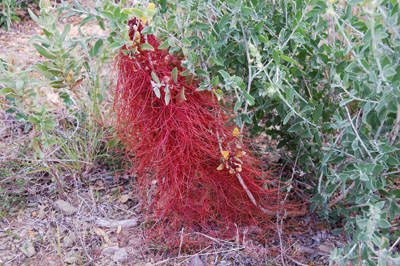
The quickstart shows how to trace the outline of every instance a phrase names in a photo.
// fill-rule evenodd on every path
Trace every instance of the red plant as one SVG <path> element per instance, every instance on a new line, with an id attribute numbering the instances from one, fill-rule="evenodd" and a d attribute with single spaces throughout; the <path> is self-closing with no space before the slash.
<path id="1" fill-rule="evenodd" d="M 208 231 L 230 228 L 235 225 L 249 225 L 266 220 L 266 213 L 277 211 L 278 206 L 276 189 L 265 189 L 268 179 L 268 173 L 260 169 L 260 163 L 245 146 L 235 130 L 229 123 L 220 105 L 214 100 L 211 92 L 197 92 L 198 82 L 192 78 L 179 75 L 183 70 L 180 59 L 169 55 L 167 51 L 158 49 L 159 44 L 153 35 L 141 35 L 142 25 L 138 20 L 134 19 L 129 22 L 131 39 L 136 43 L 131 47 L 124 47 L 117 57 L 118 76 L 115 94 L 114 108 L 117 118 L 117 131 L 128 152 L 134 155 L 131 159 L 136 168 L 140 186 L 145 190 L 156 183 L 157 193 L 152 205 L 152 211 L 158 217 L 172 225 L 190 227 L 199 226 Z M 154 47 L 154 51 L 140 48 L 147 38 L 147 42 Z M 154 79 L 159 79 L 159 90 L 156 95 L 155 83 Z M 176 67 L 178 75 L 172 73 Z"/>

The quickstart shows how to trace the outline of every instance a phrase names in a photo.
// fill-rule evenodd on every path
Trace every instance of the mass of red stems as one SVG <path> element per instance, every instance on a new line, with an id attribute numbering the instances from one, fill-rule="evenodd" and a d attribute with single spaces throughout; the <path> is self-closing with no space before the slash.
<path id="1" fill-rule="evenodd" d="M 153 35 L 141 35 L 143 27 L 139 20 L 134 19 L 129 22 L 131 39 L 135 44 L 131 47 L 123 47 L 117 58 L 117 83 L 115 93 L 114 110 L 116 114 L 118 135 L 130 157 L 141 188 L 146 192 L 150 187 L 156 187 L 156 192 L 151 205 L 151 211 L 158 219 L 176 227 L 195 228 L 202 230 L 215 232 L 223 228 L 224 232 L 236 233 L 236 226 L 249 225 L 268 219 L 265 214 L 252 202 L 243 186 L 238 179 L 238 173 L 259 205 L 268 210 L 278 210 L 277 191 L 273 188 L 266 189 L 269 178 L 267 171 L 261 170 L 261 163 L 246 147 L 240 136 L 233 134 L 234 126 L 230 125 L 223 109 L 210 91 L 197 92 L 198 82 L 192 77 L 178 75 L 185 70 L 181 65 L 182 58 L 170 55 L 167 50 L 158 50 L 159 44 Z M 163 85 L 160 89 L 160 98 L 154 93 L 152 71 Z M 149 43 L 155 50 L 141 49 L 140 45 L 145 42 Z M 165 85 L 169 86 L 170 102 L 165 101 Z M 175 67 L 179 71 L 176 80 L 171 75 Z M 220 151 L 229 151 L 224 157 Z"/>

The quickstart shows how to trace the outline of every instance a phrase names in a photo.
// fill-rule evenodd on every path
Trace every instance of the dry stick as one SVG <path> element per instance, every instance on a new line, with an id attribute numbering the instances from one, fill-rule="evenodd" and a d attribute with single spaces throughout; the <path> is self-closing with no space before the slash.
<path id="1" fill-rule="evenodd" d="M 45 163 L 50 170 L 57 183 L 58 188 L 59 192 L 60 198 L 65 201 L 66 199 L 66 197 L 63 190 L 62 185 L 60 181 L 60 180 L 55 172 L 53 167 L 51 166 L 47 160 L 46 156 L 44 156 L 43 161 L 44 159 Z M 39 142 L 38 144 L 40 149 L 44 154 L 44 151 L 42 146 Z"/>
<path id="2" fill-rule="evenodd" d="M 389 252 L 393 250 L 392 249 L 400 242 L 400 236 L 391 247 L 390 246 Z"/>
<path id="3" fill-rule="evenodd" d="M 248 65 L 248 78 L 247 93 L 249 94 L 251 89 L 252 77 L 251 64 L 251 60 L 248 45 L 246 34 L 241 20 L 239 20 L 239 23 L 241 27 L 245 44 L 246 54 Z M 247 114 L 248 104 L 247 100 L 245 103 L 244 115 L 245 114 Z M 242 122 L 241 127 L 241 131 L 243 131 L 244 123 L 245 122 Z"/>
<path id="4" fill-rule="evenodd" d="M 329 208 L 330 208 L 340 201 L 342 201 L 346 196 L 349 190 L 353 188 L 355 186 L 355 182 L 353 181 L 350 186 L 346 189 L 345 189 L 344 193 L 339 195 L 338 197 L 334 199 L 328 204 Z"/>
<path id="5" fill-rule="evenodd" d="M 284 258 L 285 253 L 284 255 L 282 240 L 281 232 L 282 228 L 282 219 L 281 222 L 281 226 L 279 226 L 280 214 L 280 210 L 276 212 L 276 223 L 278 234 L 280 244 L 281 258 L 282 265 L 286 265 Z M 298 160 L 300 153 L 298 153 L 296 157 L 296 159 L 294 165 L 292 169 L 292 172 L 291 179 L 289 180 L 293 180 L 297 165 Z M 287 199 L 289 191 L 287 191 L 284 199 L 282 205 L 283 208 Z M 280 185 L 279 183 L 278 194 L 280 191 Z M 279 193 L 278 195 L 278 201 L 279 199 Z"/>
<path id="6" fill-rule="evenodd" d="M 275 211 L 268 210 L 258 204 L 255 198 L 251 192 L 248 188 L 240 174 L 241 173 L 236 173 L 236 176 L 239 182 L 254 206 L 258 208 L 260 210 L 265 214 L 271 216 L 277 215 Z M 291 211 L 287 212 L 287 215 L 290 216 L 294 217 L 298 216 L 302 216 L 306 214 L 306 210 L 301 210 L 297 211 Z M 216 133 L 217 135 L 219 147 L 221 152 L 223 151 L 218 131 Z"/>
<path id="7" fill-rule="evenodd" d="M 276 214 L 276 212 L 268 210 L 264 208 L 258 204 L 250 190 L 248 188 L 240 174 L 241 173 L 236 173 L 236 176 L 239 182 L 243 188 L 246 192 L 246 193 L 253 204 L 255 206 L 259 209 L 265 214 L 267 215 L 271 215 L 271 216 Z M 242 23 L 239 19 L 239 23 L 241 27 L 245 44 L 247 61 L 248 61 L 248 78 L 249 76 L 247 87 L 247 93 L 250 93 L 251 85 L 252 81 L 251 60 L 248 45 L 246 34 Z M 248 107 L 248 103 L 246 100 L 244 113 L 246 114 L 247 112 Z M 217 135 L 220 148 L 221 152 L 222 152 L 222 147 L 219 139 L 219 135 L 217 131 Z M 243 131 L 244 123 L 244 121 L 241 125 L 241 132 Z"/>
<path id="8" fill-rule="evenodd" d="M 358 133 L 358 132 L 352 120 L 349 110 L 347 106 L 345 106 L 346 113 L 349 121 L 354 132 L 357 138 L 360 142 L 362 146 L 370 158 L 372 162 L 373 160 L 373 158 L 370 152 L 367 148 L 363 141 Z"/>
<path id="9" fill-rule="evenodd" d="M 183 236 L 185 228 L 184 226 L 181 231 L 180 242 L 179 247 L 178 258 L 181 254 L 181 251 L 183 243 L 184 235 Z"/>
<path id="10" fill-rule="evenodd" d="M 400 104 L 397 104 L 397 110 L 395 126 L 393 128 L 391 135 L 390 145 L 393 145 L 398 135 L 400 124 Z"/>
<path id="11" fill-rule="evenodd" d="M 151 265 L 153 266 L 166 263 L 167 262 L 173 259 L 185 259 L 190 258 L 197 255 L 198 256 L 214 255 L 215 254 L 232 252 L 237 251 L 244 249 L 244 247 L 240 248 L 234 248 L 226 250 L 217 251 L 211 252 L 202 253 L 198 253 L 194 255 L 185 255 L 173 258 L 169 258 L 155 263 Z M 207 247 L 202 250 L 205 250 L 209 248 L 210 246 Z"/>
<path id="12" fill-rule="evenodd" d="M 298 265 L 305 266 L 310 266 L 308 264 L 304 264 L 294 259 L 289 256 L 287 256 L 290 260 Z"/>
<path id="13" fill-rule="evenodd" d="M 111 220 L 100 218 L 96 218 L 95 223 L 96 225 L 104 227 L 112 228 L 121 226 L 122 227 L 133 227 L 137 225 L 138 221 L 137 219 L 133 219 L 117 220 Z"/>
<path id="14" fill-rule="evenodd" d="M 400 106 L 398 105 L 396 120 L 396 122 L 392 132 L 391 135 L 390 145 L 393 145 L 394 142 L 398 134 L 398 133 L 400 126 Z M 344 199 L 349 190 L 351 189 L 355 186 L 355 182 L 353 181 L 350 186 L 346 189 L 344 193 L 339 196 L 331 201 L 328 205 L 330 208 L 340 201 Z M 355 126 L 352 122 L 347 106 L 346 107 L 346 111 L 348 118 L 357 137 L 360 141 L 362 145 L 367 152 L 371 159 L 371 155 L 362 141 L 356 130 Z M 400 173 L 400 171 L 393 171 L 395 172 L 384 173 L 383 176 L 386 176 L 392 174 Z M 399 238 L 398 241 L 400 241 Z"/>

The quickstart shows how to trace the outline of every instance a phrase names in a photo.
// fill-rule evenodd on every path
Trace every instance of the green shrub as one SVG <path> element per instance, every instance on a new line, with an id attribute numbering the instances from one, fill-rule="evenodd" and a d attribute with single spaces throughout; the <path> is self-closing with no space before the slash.
<path id="1" fill-rule="evenodd" d="M 315 210 L 329 221 L 339 225 L 338 233 L 343 230 L 348 238 L 347 246 L 332 251 L 331 260 L 342 265 L 348 260 L 357 262 L 361 260 L 368 265 L 398 263 L 400 259 L 394 252 L 394 243 L 400 235 L 396 219 L 400 213 L 399 203 L 400 193 L 396 179 L 399 175 L 400 146 L 398 134 L 400 123 L 400 34 L 400 21 L 399 2 L 394 0 L 370 1 L 351 0 L 340 3 L 319 0 L 297 1 L 243 1 L 237 0 L 219 1 L 171 1 L 159 0 L 159 12 L 147 30 L 165 40 L 161 47 L 186 56 L 185 67 L 203 80 L 199 90 L 213 90 L 218 98 L 234 99 L 232 105 L 237 114 L 236 122 L 239 126 L 248 125 L 254 134 L 264 132 L 280 141 L 277 148 L 281 148 L 307 172 L 314 176 L 309 182 L 314 186 L 311 211 Z"/>
<path id="2" fill-rule="evenodd" d="M 20 19 L 17 15 L 15 11 L 16 9 L 16 5 L 15 0 L 0 0 L 0 26 L 7 30 L 11 25 L 13 21 L 20 21 Z"/>
<path id="3" fill-rule="evenodd" d="M 112 80 L 100 74 L 102 68 L 122 46 L 129 43 L 126 24 L 130 16 L 153 18 L 144 32 L 155 34 L 164 40 L 160 48 L 169 48 L 172 53 L 185 56 L 184 66 L 203 81 L 197 90 L 213 90 L 217 97 L 233 107 L 236 114 L 235 122 L 242 128 L 247 125 L 253 134 L 265 133 L 279 141 L 278 147 L 312 177 L 309 181 L 315 195 L 312 199 L 311 209 L 338 226 L 337 233 L 344 231 L 348 240 L 344 248 L 333 250 L 331 260 L 344 265 L 347 260 L 372 265 L 399 264 L 399 256 L 393 253 L 400 235 L 398 223 L 400 191 L 398 187 L 400 148 L 398 133 L 400 125 L 400 34 L 400 16 L 398 0 L 353 0 L 340 2 L 316 0 L 259 1 L 253 0 L 196 0 L 174 1 L 158 0 L 158 13 L 153 17 L 143 8 L 127 8 L 124 1 L 97 1 L 94 8 L 87 8 L 74 1 L 73 7 L 65 3 L 54 10 L 47 0 L 41 2 L 41 17 L 31 16 L 43 28 L 44 36 L 33 38 L 36 50 L 47 59 L 29 70 L 11 71 L 5 63 L 0 64 L 0 94 L 6 96 L 8 109 L 40 133 L 37 142 L 48 148 L 56 144 L 52 130 L 56 125 L 50 113 L 45 109 L 24 105 L 22 100 L 27 97 L 36 98 L 37 81 L 30 74 L 36 71 L 42 74 L 45 84 L 53 87 L 63 100 L 71 115 L 81 122 L 90 117 L 102 118 L 100 108 Z M 60 33 L 55 26 L 58 20 L 71 15 L 83 16 L 81 27 L 90 21 L 96 21 L 107 34 L 100 36 L 87 36 L 80 32 L 80 37 L 70 37 L 68 25 Z M 85 89 L 80 91 L 81 100 L 75 95 L 77 86 Z M 70 150 L 63 146 L 64 153 L 68 155 Z"/>
<path id="4" fill-rule="evenodd" d="M 110 77 L 110 71 L 116 53 L 129 39 L 126 26 L 131 10 L 124 10 L 124 2 L 102 1 L 97 3 L 94 9 L 81 5 L 77 0 L 72 4 L 65 2 L 60 4 L 44 0 L 40 2 L 40 15 L 29 10 L 32 19 L 42 31 L 43 35 L 34 36 L 29 43 L 37 50 L 36 57 L 43 56 L 33 66 L 27 67 L 11 65 L 0 58 L 0 96 L 2 100 L 2 107 L 25 127 L 21 136 L 27 142 L 15 144 L 21 146 L 23 153 L 18 152 L 18 157 L 32 166 L 47 172 L 57 180 L 57 171 L 70 171 L 82 176 L 95 166 L 97 162 L 108 158 L 107 149 L 116 145 L 117 141 L 110 136 L 113 132 L 102 125 L 104 112 L 111 106 L 108 96 L 113 81 Z M 69 16 L 82 16 L 82 22 L 78 28 L 79 36 L 72 36 L 70 24 L 61 22 Z M 85 35 L 83 30 L 90 21 L 97 23 L 104 32 L 100 34 Z M 69 169 L 54 162 L 70 160 Z M 8 175 L 9 171 L 4 170 L 1 174 Z M 54 101 L 58 107 L 54 109 Z"/>
<path id="5" fill-rule="evenodd" d="M 28 7 L 28 3 L 32 3 L 37 4 L 38 1 L 34 0 L 0 0 L 0 27 L 4 28 L 6 30 L 10 28 L 13 22 L 17 21 L 21 21 L 21 18 L 18 16 L 17 11 L 20 10 L 25 9 Z"/>

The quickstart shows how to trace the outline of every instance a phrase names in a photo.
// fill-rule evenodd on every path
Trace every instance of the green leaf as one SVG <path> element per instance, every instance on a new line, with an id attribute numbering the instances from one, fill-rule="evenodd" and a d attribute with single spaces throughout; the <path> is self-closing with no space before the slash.
<path id="1" fill-rule="evenodd" d="M 220 66 L 224 66 L 224 62 L 220 59 L 218 57 L 214 57 L 213 59 L 216 64 Z"/>
<path id="2" fill-rule="evenodd" d="M 242 10 L 241 11 L 243 16 L 247 17 L 248 16 L 253 12 L 253 9 L 248 7 L 242 7 Z"/>
<path id="3" fill-rule="evenodd" d="M 141 33 L 144 35 L 154 34 L 153 33 L 153 27 L 149 26 L 146 26 L 142 31 Z"/>
<path id="4" fill-rule="evenodd" d="M 355 5 L 365 2 L 365 0 L 350 0 L 349 3 L 351 5 Z"/>
<path id="5" fill-rule="evenodd" d="M 244 95 L 245 98 L 248 104 L 251 106 L 255 104 L 255 100 L 254 97 L 249 94 L 250 93 L 245 92 Z"/>
<path id="6" fill-rule="evenodd" d="M 187 47 L 191 46 L 191 43 L 189 39 L 185 38 L 184 38 L 181 40 L 183 45 Z"/>
<path id="7" fill-rule="evenodd" d="M 116 42 L 112 43 L 108 48 L 109 49 L 113 52 L 117 50 L 118 50 L 124 46 L 124 43 Z"/>
<path id="8" fill-rule="evenodd" d="M 286 100 L 291 104 L 293 101 L 294 94 L 294 90 L 293 87 L 289 87 L 286 89 L 285 96 Z"/>
<path id="9" fill-rule="evenodd" d="M 385 161 L 390 165 L 396 166 L 400 165 L 400 163 L 398 159 L 392 156 L 388 156 L 388 159 Z"/>
<path id="10" fill-rule="evenodd" d="M 191 72 L 187 69 L 186 70 L 179 73 L 180 76 L 186 76 L 190 75 Z"/>
<path id="11" fill-rule="evenodd" d="M 154 47 L 148 43 L 143 43 L 142 45 L 141 43 L 140 49 L 144 51 L 148 50 L 153 51 L 154 51 Z"/>
<path id="12" fill-rule="evenodd" d="M 56 60 L 57 58 L 57 56 L 49 51 L 43 47 L 37 44 L 33 44 L 33 45 L 38 52 L 43 56 L 47 58 L 52 60 Z"/>
<path id="13" fill-rule="evenodd" d="M 22 89 L 24 85 L 24 81 L 22 80 L 17 80 L 15 84 L 16 89 L 18 90 L 22 90 Z"/>
<path id="14" fill-rule="evenodd" d="M 114 17 L 113 13 L 104 10 L 99 12 L 106 18 L 110 20 L 113 20 L 114 18 Z"/>
<path id="15" fill-rule="evenodd" d="M 239 99 L 235 104 L 234 108 L 234 112 L 237 113 L 239 109 L 242 105 L 242 103 Z"/>
<path id="16" fill-rule="evenodd" d="M 164 99 L 167 106 L 168 106 L 168 105 L 170 101 L 170 92 L 167 84 L 164 89 L 165 95 Z"/>
<path id="17" fill-rule="evenodd" d="M 177 67 L 176 67 L 172 70 L 171 75 L 175 83 L 177 83 L 177 79 L 178 73 Z"/>
<path id="18" fill-rule="evenodd" d="M 282 59 L 295 65 L 297 65 L 297 62 L 293 59 L 285 55 L 281 55 L 281 57 Z"/>
<path id="19" fill-rule="evenodd" d="M 343 106 L 344 106 L 353 101 L 353 99 L 351 98 L 344 98 L 340 103 L 341 108 Z"/>
<path id="20" fill-rule="evenodd" d="M 313 113 L 312 118 L 312 119 L 314 122 L 318 121 L 322 114 L 324 105 L 323 104 L 322 102 L 321 104 L 319 104 Z"/>
<path id="21" fill-rule="evenodd" d="M 207 73 L 205 70 L 204 70 L 200 68 L 197 68 L 196 71 L 197 74 L 204 77 L 209 77 L 208 71 Z"/>
<path id="22" fill-rule="evenodd" d="M 224 70 L 220 70 L 218 71 L 225 80 L 225 81 L 229 79 L 230 79 L 230 75 L 225 71 Z"/>
<path id="23" fill-rule="evenodd" d="M 185 95 L 185 87 L 182 87 L 181 92 L 181 98 L 186 101 L 187 99 Z"/>
<path id="24" fill-rule="evenodd" d="M 28 8 L 28 12 L 33 21 L 34 21 L 40 25 L 42 24 L 40 19 L 34 14 L 30 8 Z"/>
<path id="25" fill-rule="evenodd" d="M 54 88 L 65 88 L 66 86 L 62 80 L 57 80 L 49 82 L 49 85 Z"/>
<path id="26" fill-rule="evenodd" d="M 305 15 L 308 17 L 316 17 L 323 12 L 324 12 L 324 9 L 320 8 L 315 8 L 311 10 Z"/>
<path id="27" fill-rule="evenodd" d="M 7 96 L 11 96 L 12 94 L 16 94 L 15 93 L 14 89 L 10 88 L 4 88 L 0 89 L 0 95 Z"/>
<path id="28" fill-rule="evenodd" d="M 65 26 L 63 31 L 59 39 L 58 38 L 58 43 L 61 44 L 63 43 L 66 37 L 70 31 L 71 25 L 72 24 L 66 24 L 66 26 Z"/>
<path id="29" fill-rule="evenodd" d="M 302 122 L 299 122 L 295 124 L 290 127 L 287 131 L 290 132 L 297 132 L 297 133 L 301 131 L 303 129 Z"/>
<path id="30" fill-rule="evenodd" d="M 213 86 L 217 86 L 219 82 L 219 78 L 220 77 L 216 76 L 211 80 L 210 84 Z"/>
<path id="31" fill-rule="evenodd" d="M 154 72 L 151 72 L 151 75 L 153 79 L 156 83 L 160 83 L 160 81 L 157 76 Z"/>
<path id="32" fill-rule="evenodd" d="M 30 116 L 29 115 L 28 121 L 34 125 L 36 125 L 40 124 L 40 122 L 36 117 Z"/>
<path id="33" fill-rule="evenodd" d="M 390 223 L 383 219 L 379 219 L 377 222 L 377 226 L 381 228 L 389 228 L 391 226 Z"/>
<path id="34" fill-rule="evenodd" d="M 89 53 L 92 58 L 96 56 L 98 54 L 99 50 L 103 44 L 105 42 L 101 39 L 100 39 L 98 40 L 97 40 L 94 46 L 90 49 L 90 53 Z"/>
<path id="35" fill-rule="evenodd" d="M 168 41 L 169 40 L 165 41 L 161 44 L 159 45 L 158 49 L 162 50 L 165 49 L 169 48 L 169 45 Z"/>
<path id="36" fill-rule="evenodd" d="M 15 86 L 15 82 L 12 80 L 8 78 L 0 78 L 0 84 L 6 86 L 10 87 L 14 87 Z"/>
<path id="37" fill-rule="evenodd" d="M 114 18 L 119 18 L 121 14 L 121 10 L 120 6 L 117 6 L 117 9 L 116 7 L 113 14 Z"/>
<path id="38" fill-rule="evenodd" d="M 222 90 L 218 89 L 214 90 L 214 94 L 217 96 L 218 102 L 221 98 L 221 97 L 223 94 Z"/>
<path id="39" fill-rule="evenodd" d="M 55 128 L 57 125 L 57 123 L 49 119 L 47 119 L 44 121 L 43 128 L 47 130 L 51 130 Z"/>
<path id="40" fill-rule="evenodd" d="M 286 125 L 289 120 L 293 115 L 293 112 L 289 112 L 285 117 L 283 121 L 283 125 Z"/>
<path id="41" fill-rule="evenodd" d="M 153 90 L 157 98 L 160 98 L 161 96 L 160 91 L 158 87 L 154 87 Z"/>
<path id="42" fill-rule="evenodd" d="M 273 58 L 276 64 L 279 65 L 280 63 L 280 58 L 279 54 L 277 50 L 273 50 Z"/>
<path id="43" fill-rule="evenodd" d="M 134 8 L 128 8 L 130 9 L 125 9 L 124 8 L 123 13 L 130 14 L 131 14 L 137 18 L 141 18 L 145 15 L 144 14 L 141 10 Z"/>

